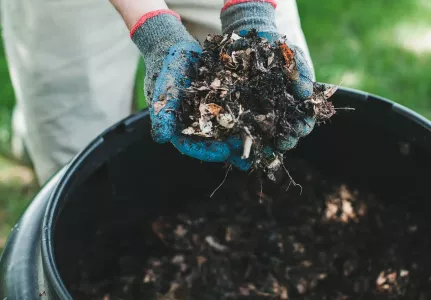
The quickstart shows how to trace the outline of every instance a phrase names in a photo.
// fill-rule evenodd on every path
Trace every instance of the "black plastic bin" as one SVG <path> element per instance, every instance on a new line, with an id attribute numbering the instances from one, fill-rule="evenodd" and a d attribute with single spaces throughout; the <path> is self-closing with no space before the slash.
<path id="1" fill-rule="evenodd" d="M 148 112 L 142 112 L 128 118 L 109 129 L 94 141 L 48 183 L 34 199 L 12 232 L 0 262 L 0 300 L 51 299 L 72 299 L 63 283 L 72 280 L 79 268 L 78 261 L 84 251 L 91 251 L 91 246 L 101 233 L 106 235 L 100 242 L 114 250 L 115 255 L 146 253 L 144 238 L 150 227 L 142 226 L 144 220 L 151 221 L 168 202 L 173 209 L 197 195 L 206 194 L 220 183 L 225 171 L 220 164 L 205 164 L 181 155 L 170 144 L 160 145 L 151 141 Z M 332 99 L 337 107 L 354 107 L 356 111 L 340 111 L 330 124 L 316 128 L 290 155 L 306 159 L 327 175 L 343 178 L 358 185 L 364 185 L 383 198 L 390 198 L 392 194 L 403 195 L 410 201 L 409 208 L 429 212 L 431 198 L 429 186 L 431 179 L 431 122 L 417 114 L 388 100 L 354 90 L 340 89 Z M 113 257 L 100 255 L 99 262 L 89 275 L 93 278 L 114 272 L 117 266 L 108 263 Z M 195 173 L 194 184 L 190 186 L 190 175 Z"/>

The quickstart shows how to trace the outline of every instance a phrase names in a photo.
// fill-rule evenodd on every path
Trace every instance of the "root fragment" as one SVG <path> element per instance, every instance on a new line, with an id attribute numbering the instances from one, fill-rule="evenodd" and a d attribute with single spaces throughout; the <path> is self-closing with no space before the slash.
<path id="1" fill-rule="evenodd" d="M 251 149 L 253 144 L 253 140 L 251 136 L 247 134 L 244 134 L 243 143 L 243 150 L 242 159 L 247 159 L 250 157 Z"/>

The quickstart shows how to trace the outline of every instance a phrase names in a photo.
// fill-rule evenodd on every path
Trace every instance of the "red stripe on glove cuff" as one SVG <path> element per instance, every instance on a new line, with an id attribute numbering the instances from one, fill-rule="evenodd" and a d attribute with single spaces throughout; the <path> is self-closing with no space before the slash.
<path id="1" fill-rule="evenodd" d="M 277 6 L 277 2 L 274 0 L 232 0 L 228 2 L 227 2 L 222 9 L 222 11 L 223 11 L 232 6 L 238 4 L 250 2 L 262 2 L 271 4 L 275 9 Z"/>
<path id="2" fill-rule="evenodd" d="M 132 37 L 136 30 L 140 27 L 147 21 L 151 18 L 152 18 L 159 15 L 164 14 L 172 15 L 176 17 L 181 21 L 181 18 L 179 14 L 171 10 L 167 9 L 159 9 L 161 10 L 157 10 L 144 14 L 132 28 L 130 31 L 130 37 Z"/>

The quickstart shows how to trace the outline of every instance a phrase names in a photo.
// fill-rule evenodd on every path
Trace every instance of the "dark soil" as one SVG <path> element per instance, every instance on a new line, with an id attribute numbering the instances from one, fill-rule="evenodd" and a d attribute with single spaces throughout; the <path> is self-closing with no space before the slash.
<path id="1" fill-rule="evenodd" d="M 242 38 L 234 34 L 226 35 L 209 35 L 203 46 L 203 53 L 199 62 L 191 87 L 184 92 L 182 122 L 185 126 L 183 134 L 202 137 L 208 139 L 224 140 L 228 137 L 235 135 L 242 137 L 244 144 L 252 145 L 251 149 L 244 146 L 243 157 L 247 158 L 251 156 L 254 163 L 253 167 L 261 171 L 270 171 L 266 168 L 276 159 L 282 160 L 282 154 L 277 152 L 270 156 L 264 155 L 264 149 L 269 146 L 275 150 L 276 139 L 297 134 L 295 125 L 306 117 L 311 117 L 318 123 L 323 123 L 335 114 L 335 110 L 332 104 L 326 100 L 334 93 L 334 87 L 314 83 L 314 94 L 308 99 L 296 99 L 292 92 L 292 83 L 299 78 L 299 74 L 294 51 L 287 46 L 284 37 L 273 43 L 257 36 L 256 31 L 251 31 L 248 35 Z M 307 79 L 312 83 L 312 78 Z"/>
<path id="2" fill-rule="evenodd" d="M 149 299 L 169 300 L 274 299 L 329 299 L 333 300 L 356 299 L 409 299 L 420 300 L 431 299 L 431 248 L 428 222 L 409 212 L 401 205 L 388 205 L 366 190 L 360 190 L 335 180 L 328 181 L 304 162 L 293 162 L 288 164 L 295 172 L 297 181 L 303 184 L 303 188 L 293 186 L 289 177 L 280 185 L 264 182 L 262 193 L 260 181 L 254 176 L 232 173 L 214 196 L 188 206 L 174 214 L 159 216 L 152 224 L 153 239 L 160 240 L 166 250 L 157 252 L 152 257 L 118 257 L 118 261 L 104 262 L 110 265 L 131 265 L 136 272 L 132 274 L 119 271 L 115 278 L 97 282 L 90 282 L 85 275 L 91 267 L 94 258 L 109 249 L 99 249 L 84 262 L 81 277 L 69 287 L 75 299 L 126 300 Z"/>

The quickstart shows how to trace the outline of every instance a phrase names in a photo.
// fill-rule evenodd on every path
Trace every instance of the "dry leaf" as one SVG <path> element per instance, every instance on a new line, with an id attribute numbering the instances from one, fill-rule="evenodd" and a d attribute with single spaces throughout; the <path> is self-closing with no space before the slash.
<path id="1" fill-rule="evenodd" d="M 233 116 L 229 113 L 221 113 L 217 119 L 217 120 L 222 127 L 230 129 L 234 127 L 235 125 L 235 121 Z"/>
<path id="2" fill-rule="evenodd" d="M 301 295 L 305 294 L 307 291 L 307 281 L 305 279 L 301 278 L 296 286 L 297 292 Z"/>
<path id="3" fill-rule="evenodd" d="M 154 270 L 148 270 L 143 280 L 144 284 L 145 283 L 155 282 L 156 281 L 156 277 L 153 271 Z"/>
<path id="4" fill-rule="evenodd" d="M 281 286 L 280 289 L 281 293 L 280 291 L 280 299 L 287 300 L 289 299 L 288 294 L 288 290 L 286 286 Z"/>
<path id="5" fill-rule="evenodd" d="M 207 134 L 207 135 L 211 133 L 212 131 L 212 122 L 208 120 L 205 119 L 207 118 L 200 118 L 199 121 L 200 129 L 203 134 Z"/>
<path id="6" fill-rule="evenodd" d="M 313 265 L 312 261 L 308 260 L 305 260 L 301 262 L 301 265 L 307 268 L 309 268 L 313 266 Z"/>
<path id="7" fill-rule="evenodd" d="M 207 258 L 203 256 L 197 256 L 197 263 L 199 267 L 207 261 Z"/>
<path id="8" fill-rule="evenodd" d="M 187 234 L 187 230 L 183 227 L 185 226 L 179 225 L 178 225 L 175 231 L 175 234 L 179 237 L 183 237 Z"/>
<path id="9" fill-rule="evenodd" d="M 187 135 L 191 135 L 195 134 L 196 131 L 195 130 L 193 127 L 189 127 L 185 129 L 182 131 L 182 134 Z"/>
<path id="10" fill-rule="evenodd" d="M 223 37 L 223 38 L 220 43 L 220 45 L 221 45 L 225 44 L 228 40 L 229 42 L 230 37 L 229 34 L 225 34 Z"/>
<path id="11" fill-rule="evenodd" d="M 199 91 L 206 91 L 210 90 L 210 88 L 206 86 L 202 86 L 197 89 Z"/>
<path id="12" fill-rule="evenodd" d="M 268 165 L 268 169 L 275 171 L 279 169 L 282 164 L 281 160 L 277 157 Z"/>
<path id="13" fill-rule="evenodd" d="M 219 243 L 211 236 L 207 236 L 205 239 L 205 240 L 211 247 L 220 252 L 224 252 L 228 251 L 228 247 Z"/>
<path id="14" fill-rule="evenodd" d="M 221 80 L 217 78 L 211 83 L 211 88 L 216 89 L 218 89 L 221 85 Z"/>
<path id="15" fill-rule="evenodd" d="M 200 74 L 207 73 L 209 72 L 208 68 L 204 66 L 203 66 L 199 68 L 199 72 Z"/>
<path id="16" fill-rule="evenodd" d="M 240 62 L 238 60 L 238 56 L 240 56 L 241 52 L 244 52 L 242 51 L 233 51 L 232 54 L 232 60 L 234 64 L 239 64 Z"/>
<path id="17" fill-rule="evenodd" d="M 232 63 L 232 59 L 229 55 L 225 53 L 221 53 L 220 56 L 220 58 L 223 62 L 228 63 Z"/>
<path id="18" fill-rule="evenodd" d="M 284 70 L 287 77 L 291 80 L 298 80 L 299 78 L 299 72 L 297 68 L 296 63 L 297 62 L 293 61 L 294 62 L 289 65 L 284 66 Z"/>
<path id="19" fill-rule="evenodd" d="M 185 260 L 185 259 L 184 255 L 177 255 L 172 258 L 172 262 L 173 264 L 178 265 L 182 264 Z"/>
<path id="20" fill-rule="evenodd" d="M 381 271 L 376 281 L 376 285 L 380 286 L 383 285 L 386 281 L 386 279 L 384 275 L 385 275 L 383 270 L 382 273 Z"/>
<path id="21" fill-rule="evenodd" d="M 244 297 L 245 296 L 250 296 L 250 291 L 248 287 L 246 287 L 240 286 L 239 289 L 239 294 Z"/>
<path id="22" fill-rule="evenodd" d="M 159 101 L 153 102 L 153 107 L 155 115 L 159 115 L 157 114 L 164 108 L 166 104 L 166 100 L 164 101 Z"/>
<path id="23" fill-rule="evenodd" d="M 329 88 L 325 90 L 324 94 L 326 99 L 327 99 L 333 96 L 335 93 L 339 88 L 339 86 L 333 86 L 329 87 Z"/>
<path id="24" fill-rule="evenodd" d="M 280 45 L 281 51 L 285 61 L 286 65 L 290 65 L 294 59 L 294 52 L 288 47 L 286 43 L 284 43 Z"/>
<path id="25" fill-rule="evenodd" d="M 271 66 L 273 62 L 275 57 L 274 53 L 271 53 L 270 57 L 268 59 L 268 67 L 270 67 Z"/>
<path id="26" fill-rule="evenodd" d="M 212 103 L 210 103 L 206 104 L 207 108 L 206 108 L 210 114 L 216 117 L 218 117 L 223 109 L 222 107 L 216 104 Z"/>
<path id="27" fill-rule="evenodd" d="M 235 41 L 240 39 L 243 38 L 235 33 L 232 33 L 231 37 L 233 41 Z"/>
<path id="28" fill-rule="evenodd" d="M 390 283 L 394 283 L 396 280 L 397 276 L 397 272 L 392 272 L 393 273 L 389 273 L 387 276 L 387 278 Z"/>

